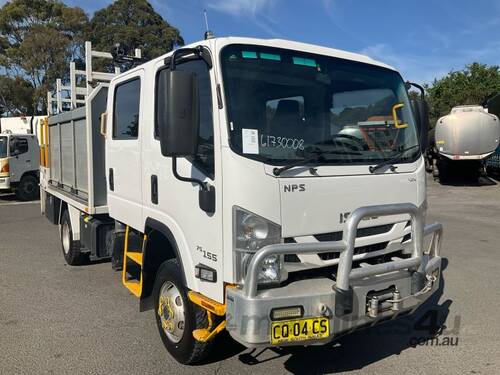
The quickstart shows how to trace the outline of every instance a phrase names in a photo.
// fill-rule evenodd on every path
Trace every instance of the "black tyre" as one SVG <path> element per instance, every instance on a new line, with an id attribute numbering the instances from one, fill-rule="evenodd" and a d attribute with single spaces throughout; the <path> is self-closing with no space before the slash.
<path id="1" fill-rule="evenodd" d="M 38 180 L 35 176 L 31 175 L 26 175 L 22 177 L 20 182 L 16 190 L 16 196 L 18 200 L 24 201 L 28 201 L 33 200 L 39 198 L 39 187 Z"/>
<path id="2" fill-rule="evenodd" d="M 196 329 L 207 328 L 208 324 L 207 315 L 205 311 L 192 303 L 187 296 L 187 290 L 182 281 L 181 272 L 177 260 L 172 259 L 163 263 L 160 267 L 157 274 L 154 288 L 155 306 L 155 314 L 158 330 L 164 345 L 170 354 L 179 362 L 183 364 L 193 364 L 200 361 L 207 356 L 210 349 L 210 343 L 203 343 L 195 340 L 191 332 Z"/>
<path id="3" fill-rule="evenodd" d="M 60 227 L 59 225 L 62 250 L 63 254 L 67 264 L 74 266 L 83 264 L 88 258 L 87 254 L 82 253 L 81 250 L 79 241 L 74 241 L 70 219 L 68 210 L 64 210 L 61 217 Z"/>

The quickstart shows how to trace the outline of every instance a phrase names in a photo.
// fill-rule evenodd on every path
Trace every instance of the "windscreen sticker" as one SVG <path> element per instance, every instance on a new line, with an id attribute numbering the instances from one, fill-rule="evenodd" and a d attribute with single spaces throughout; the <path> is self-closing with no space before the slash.
<path id="1" fill-rule="evenodd" d="M 242 128 L 242 145 L 243 153 L 246 154 L 259 154 L 258 131 L 257 129 L 248 129 Z"/>
<path id="2" fill-rule="evenodd" d="M 300 138 L 291 138 L 278 136 L 261 134 L 260 139 L 260 146 L 264 148 L 276 148 L 296 150 L 304 150 L 304 144 L 305 140 Z"/>

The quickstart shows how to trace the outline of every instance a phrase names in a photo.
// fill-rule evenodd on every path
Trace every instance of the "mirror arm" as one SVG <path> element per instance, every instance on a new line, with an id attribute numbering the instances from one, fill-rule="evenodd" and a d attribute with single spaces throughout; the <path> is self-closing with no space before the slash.
<path id="1" fill-rule="evenodd" d="M 202 59 L 207 65 L 208 69 L 211 69 L 213 64 L 209 50 L 203 46 L 199 46 L 192 48 L 181 48 L 174 51 L 172 55 L 165 58 L 164 61 L 165 66 L 169 66 L 171 70 L 175 70 L 176 64 L 177 59 L 185 55 L 194 54 L 198 59 Z"/>
<path id="2" fill-rule="evenodd" d="M 413 82 L 407 81 L 406 84 L 411 87 L 412 86 L 416 87 L 420 92 L 421 96 L 421 100 L 424 101 L 425 99 L 425 91 L 424 87 L 420 85 Z"/>
<path id="3" fill-rule="evenodd" d="M 201 190 L 209 191 L 205 183 L 198 179 L 194 178 L 184 177 L 179 175 L 177 169 L 177 157 L 172 157 L 172 169 L 174 177 L 181 181 L 186 182 L 194 183 L 199 185 Z"/>

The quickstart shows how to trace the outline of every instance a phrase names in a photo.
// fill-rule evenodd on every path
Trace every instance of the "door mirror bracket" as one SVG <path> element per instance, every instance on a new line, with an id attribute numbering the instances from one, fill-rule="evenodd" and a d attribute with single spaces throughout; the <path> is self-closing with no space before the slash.
<path id="1" fill-rule="evenodd" d="M 428 104 L 425 98 L 425 91 L 422 86 L 412 82 L 406 82 L 406 86 L 408 89 L 412 86 L 417 88 L 420 92 L 420 99 L 413 99 L 411 102 L 413 109 L 417 127 L 420 147 L 422 153 L 426 152 L 429 143 L 428 141 L 428 137 L 430 125 Z"/>
<path id="2" fill-rule="evenodd" d="M 208 213 L 212 213 L 215 212 L 215 187 L 209 185 L 198 179 L 189 177 L 179 176 L 177 169 L 177 157 L 174 156 L 172 159 L 172 172 L 175 178 L 181 181 L 186 182 L 197 184 L 199 187 L 199 208 Z"/>

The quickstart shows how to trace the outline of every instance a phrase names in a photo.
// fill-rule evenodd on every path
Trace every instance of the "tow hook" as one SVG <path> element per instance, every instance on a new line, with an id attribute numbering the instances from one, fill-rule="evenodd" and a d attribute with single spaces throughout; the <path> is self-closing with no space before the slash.
<path id="1" fill-rule="evenodd" d="M 391 310 L 394 311 L 399 311 L 401 308 L 401 297 L 400 293 L 397 288 L 393 293 L 392 302 L 393 300 Z"/>
<path id="2" fill-rule="evenodd" d="M 380 312 L 388 311 L 399 312 L 403 307 L 402 302 L 408 299 L 417 297 L 429 292 L 438 278 L 434 275 L 426 275 L 424 287 L 414 294 L 402 297 L 400 292 L 395 286 L 379 291 L 372 291 L 367 294 L 366 301 L 366 314 L 372 318 L 377 318 Z"/>
<path id="3" fill-rule="evenodd" d="M 379 306 L 379 300 L 377 296 L 376 295 L 370 298 L 368 305 L 368 309 L 367 313 L 371 318 L 375 318 L 378 316 Z"/>

